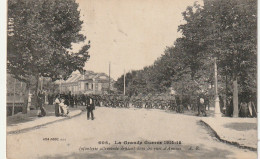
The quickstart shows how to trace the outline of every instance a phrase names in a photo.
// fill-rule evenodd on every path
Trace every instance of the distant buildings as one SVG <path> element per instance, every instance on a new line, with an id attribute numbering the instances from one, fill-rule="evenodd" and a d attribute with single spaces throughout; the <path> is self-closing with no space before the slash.
<path id="1" fill-rule="evenodd" d="M 64 81 L 59 81 L 60 89 L 61 93 L 65 93 L 71 91 L 72 94 L 104 94 L 108 93 L 109 89 L 109 76 L 104 73 L 96 73 L 92 71 L 86 71 L 84 75 L 80 74 L 81 73 L 76 74 L 72 74 L 72 75 L 68 80 Z M 110 90 L 113 90 L 113 86 L 114 80 L 110 78 Z"/>

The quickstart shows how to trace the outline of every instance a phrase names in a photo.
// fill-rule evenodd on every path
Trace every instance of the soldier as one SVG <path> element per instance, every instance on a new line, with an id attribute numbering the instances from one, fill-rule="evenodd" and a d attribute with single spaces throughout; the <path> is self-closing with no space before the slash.
<path id="1" fill-rule="evenodd" d="M 75 94 L 73 100 L 74 98 L 75 107 L 77 107 L 78 103 L 78 96 L 79 95 Z"/>
<path id="2" fill-rule="evenodd" d="M 74 103 L 73 96 L 71 93 L 71 92 L 70 90 L 67 96 L 68 104 L 68 106 L 74 107 Z"/>
<path id="3" fill-rule="evenodd" d="M 107 95 L 106 94 L 104 98 L 105 100 L 105 106 L 108 107 L 110 106 L 110 97 Z"/>
<path id="4" fill-rule="evenodd" d="M 114 95 L 111 95 L 111 104 L 110 102 L 111 107 L 115 107 L 114 108 L 116 107 L 115 102 L 116 102 L 115 97 Z"/>
<path id="5" fill-rule="evenodd" d="M 83 93 L 81 96 L 81 101 L 83 106 L 84 104 L 86 106 L 87 105 L 86 101 L 86 97 Z"/>
<path id="6" fill-rule="evenodd" d="M 182 108 L 181 104 L 182 106 L 181 100 L 179 96 L 176 96 L 175 100 L 176 100 L 177 107 L 176 111 L 177 113 L 181 113 L 182 112 L 181 108 Z"/>
<path id="7" fill-rule="evenodd" d="M 41 90 L 40 90 L 38 94 L 38 105 L 40 109 L 38 113 L 38 117 L 41 117 L 46 116 L 46 111 L 44 107 L 44 99 L 45 95 L 43 94 Z"/>
<path id="8" fill-rule="evenodd" d="M 49 104 L 53 105 L 54 100 L 55 96 L 52 92 L 51 97 L 51 103 Z"/>
<path id="9" fill-rule="evenodd" d="M 67 94 L 65 93 L 61 98 L 65 99 L 64 100 L 64 104 L 68 106 L 69 106 L 69 94 Z"/>
<path id="10" fill-rule="evenodd" d="M 48 105 L 52 105 L 51 102 L 51 94 L 49 92 L 47 96 L 48 100 Z"/>
<path id="11" fill-rule="evenodd" d="M 125 108 L 129 108 L 129 97 L 128 96 L 124 96 L 124 104 Z"/>
<path id="12" fill-rule="evenodd" d="M 102 106 L 105 106 L 106 108 L 107 104 L 106 95 L 103 95 L 101 96 Z"/>
<path id="13" fill-rule="evenodd" d="M 209 106 L 210 108 L 209 95 L 208 95 L 206 96 L 205 97 L 205 109 L 206 107 L 208 111 L 210 109 Z"/>

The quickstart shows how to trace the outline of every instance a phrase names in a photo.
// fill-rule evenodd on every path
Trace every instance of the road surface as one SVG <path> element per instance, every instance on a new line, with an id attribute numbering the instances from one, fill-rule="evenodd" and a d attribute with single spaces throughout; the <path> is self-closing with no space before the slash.
<path id="1" fill-rule="evenodd" d="M 220 142 L 211 135 L 206 128 L 199 124 L 199 117 L 177 114 L 160 110 L 152 110 L 129 108 L 131 109 L 119 108 L 113 108 L 97 107 L 94 112 L 95 116 L 95 120 L 87 120 L 86 112 L 79 116 L 68 120 L 51 124 L 41 128 L 18 134 L 13 134 L 7 135 L 7 155 L 8 159 L 32 159 L 36 158 L 43 159 L 100 159 L 104 158 L 115 159 L 169 159 L 226 159 L 257 159 L 257 152 L 238 148 L 234 146 L 225 144 Z"/>

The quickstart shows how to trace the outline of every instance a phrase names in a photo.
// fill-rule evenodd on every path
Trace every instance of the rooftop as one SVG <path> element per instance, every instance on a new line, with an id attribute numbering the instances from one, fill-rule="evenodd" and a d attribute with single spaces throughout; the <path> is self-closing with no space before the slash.
<path id="1" fill-rule="evenodd" d="M 84 75 L 83 75 L 79 73 L 73 73 L 66 81 L 62 80 L 61 83 L 70 83 L 77 82 L 81 80 L 91 80 L 89 79 L 93 80 L 91 79 L 100 80 L 108 80 L 108 78 L 109 78 L 107 74 L 103 73 L 96 73 L 92 71 L 86 71 L 85 73 L 85 77 L 84 79 Z M 111 82 L 115 81 L 112 78 L 111 77 Z M 57 83 L 60 83 L 60 81 L 57 81 Z"/>

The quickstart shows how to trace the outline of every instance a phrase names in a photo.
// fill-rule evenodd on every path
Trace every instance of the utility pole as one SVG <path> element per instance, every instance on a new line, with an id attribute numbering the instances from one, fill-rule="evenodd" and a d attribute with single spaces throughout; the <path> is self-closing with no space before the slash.
<path id="1" fill-rule="evenodd" d="M 110 68 L 111 62 L 109 62 L 109 91 L 108 89 L 109 92 L 108 93 L 110 94 Z"/>
<path id="2" fill-rule="evenodd" d="M 218 93 L 218 84 L 217 75 L 218 77 L 217 72 L 217 62 L 216 64 L 217 57 L 214 57 L 214 74 L 215 78 L 214 82 L 215 88 L 215 117 L 221 117 L 220 107 Z"/>
<path id="3" fill-rule="evenodd" d="M 126 87 L 125 89 L 126 85 L 125 81 L 126 83 L 125 78 L 125 68 L 124 70 L 124 95 L 125 97 L 125 93 Z"/>

